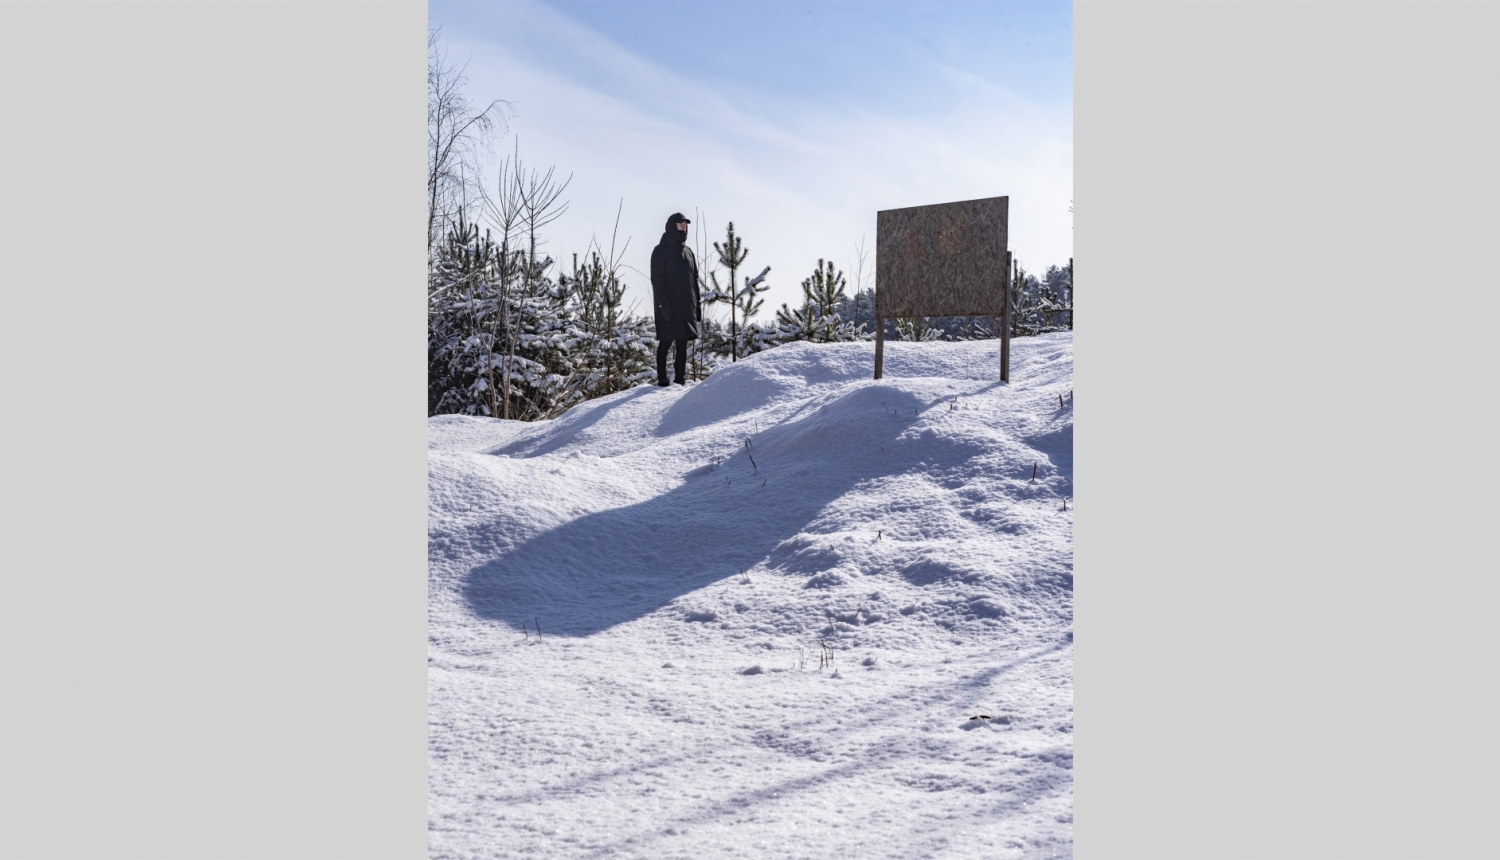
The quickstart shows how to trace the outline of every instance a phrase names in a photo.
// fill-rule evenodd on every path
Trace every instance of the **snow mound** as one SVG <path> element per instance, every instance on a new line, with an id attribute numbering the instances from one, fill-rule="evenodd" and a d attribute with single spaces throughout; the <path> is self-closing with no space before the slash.
<path id="1" fill-rule="evenodd" d="M 752 356 L 685 388 L 642 387 L 583 404 L 554 420 L 529 424 L 453 415 L 429 423 L 432 855 L 519 856 L 779 856 L 851 848 L 872 858 L 961 851 L 998 858 L 1071 847 L 1072 337 L 1060 334 L 1013 340 L 1011 384 L 1000 384 L 996 342 L 886 344 L 885 379 L 872 380 L 873 344 L 792 344 Z M 987 798 L 956 813 L 947 796 Z"/>

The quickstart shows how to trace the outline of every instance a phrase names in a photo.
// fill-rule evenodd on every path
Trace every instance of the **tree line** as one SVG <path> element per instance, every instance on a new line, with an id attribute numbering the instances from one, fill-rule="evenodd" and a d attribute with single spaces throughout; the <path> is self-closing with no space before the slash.
<path id="1" fill-rule="evenodd" d="M 626 312 L 621 265 L 629 242 L 618 245 L 618 214 L 608 249 L 595 242 L 563 263 L 540 251 L 547 227 L 568 210 L 564 194 L 571 179 L 524 165 L 518 150 L 500 161 L 493 185 L 483 183 L 480 162 L 507 127 L 511 106 L 500 99 L 480 108 L 466 97 L 464 69 L 449 62 L 435 30 L 429 36 L 428 174 L 428 347 L 429 415 L 456 413 L 525 420 L 550 418 L 578 403 L 654 381 L 654 321 Z M 701 334 L 690 350 L 689 377 L 700 381 L 720 366 L 791 341 L 836 342 L 874 339 L 873 275 L 863 243 L 855 248 L 852 294 L 846 273 L 822 258 L 802 284 L 802 303 L 794 308 L 785 303 L 761 321 L 769 267 L 750 277 L 749 249 L 730 221 L 722 240 L 710 242 L 700 234 L 698 253 L 705 308 Z M 1065 268 L 1050 266 L 1040 279 L 1017 266 L 1012 289 L 1012 336 L 1021 336 L 1071 328 L 1072 262 Z M 886 338 L 902 340 L 956 340 L 999 337 L 999 317 L 886 320 Z"/>

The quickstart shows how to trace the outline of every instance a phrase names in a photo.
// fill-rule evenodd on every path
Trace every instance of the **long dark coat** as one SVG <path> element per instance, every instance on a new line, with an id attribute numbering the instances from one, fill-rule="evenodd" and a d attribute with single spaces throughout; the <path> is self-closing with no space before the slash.
<path id="1" fill-rule="evenodd" d="M 695 339 L 699 337 L 699 326 L 702 316 L 697 262 L 691 249 L 685 242 L 685 233 L 669 223 L 661 241 L 652 252 L 651 271 L 657 339 L 662 341 L 680 338 Z"/>

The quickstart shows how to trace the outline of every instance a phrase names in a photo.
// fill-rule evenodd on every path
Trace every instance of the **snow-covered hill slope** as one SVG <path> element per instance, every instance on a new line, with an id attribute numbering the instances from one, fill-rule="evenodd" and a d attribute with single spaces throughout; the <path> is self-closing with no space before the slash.
<path id="1" fill-rule="evenodd" d="M 531 424 L 447 415 L 429 421 L 430 853 L 435 857 L 1042 857 L 1071 855 L 1072 635 L 1072 337 L 1056 334 L 1013 341 L 1011 384 L 1000 384 L 996 342 L 886 344 L 885 379 L 872 381 L 873 344 L 791 344 L 751 357 L 686 389 L 643 387 L 580 405 L 556 420 Z"/>

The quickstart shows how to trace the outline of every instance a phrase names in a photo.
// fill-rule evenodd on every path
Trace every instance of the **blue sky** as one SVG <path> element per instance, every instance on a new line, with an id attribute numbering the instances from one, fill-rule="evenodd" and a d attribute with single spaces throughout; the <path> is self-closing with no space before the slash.
<path id="1" fill-rule="evenodd" d="M 1001 195 L 1011 196 L 1010 248 L 1033 270 L 1066 263 L 1072 252 L 1072 9 L 1069 3 L 1039 2 L 607 2 L 432 2 L 428 14 L 453 60 L 465 63 L 473 100 L 509 99 L 517 111 L 499 147 L 507 152 L 518 143 L 525 162 L 572 175 L 569 212 L 549 230 L 549 252 L 564 257 L 597 237 L 606 245 L 622 197 L 621 239 L 631 238 L 625 264 L 642 271 L 670 212 L 699 213 L 692 238 L 720 239 L 731 219 L 749 249 L 748 274 L 771 265 L 767 309 L 800 302 L 800 285 L 821 258 L 834 260 L 854 286 L 855 246 L 864 238 L 871 286 L 877 210 Z M 640 271 L 626 271 L 632 297 L 645 307 L 649 287 Z"/>

